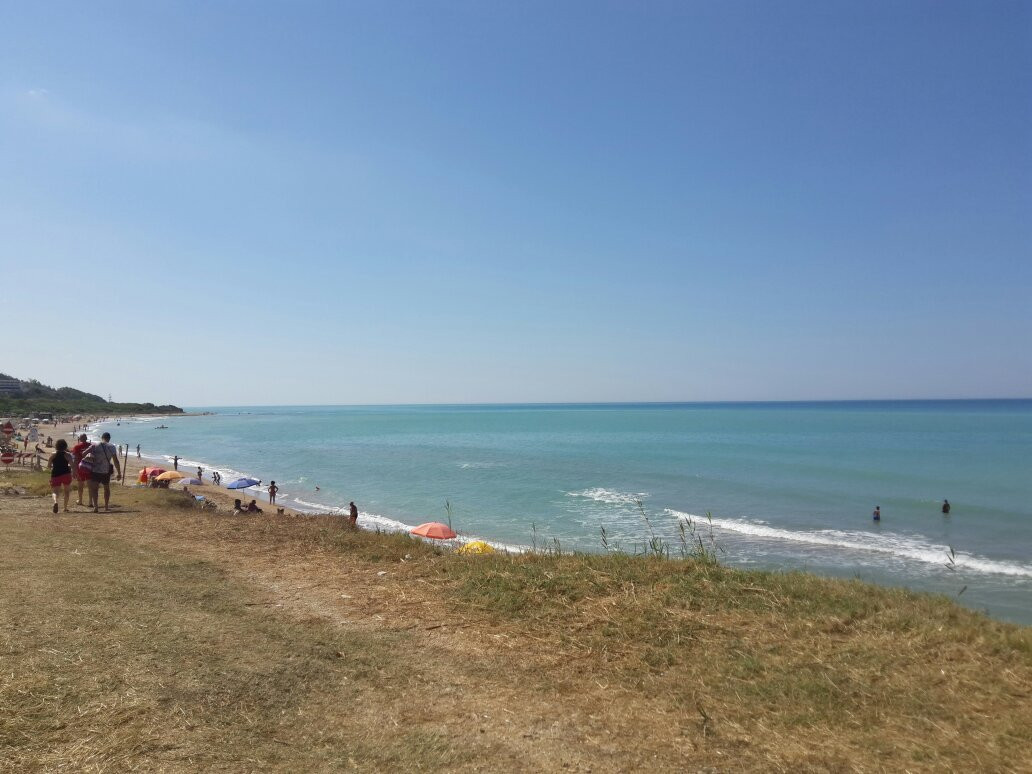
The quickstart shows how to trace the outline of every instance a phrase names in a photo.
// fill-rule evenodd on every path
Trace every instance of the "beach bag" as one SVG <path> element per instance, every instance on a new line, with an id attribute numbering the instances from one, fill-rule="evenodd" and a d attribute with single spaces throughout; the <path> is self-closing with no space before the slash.
<path id="1" fill-rule="evenodd" d="M 90 471 L 107 472 L 111 471 L 110 461 L 102 444 L 92 444 L 89 448 L 84 451 L 79 467 L 86 465 Z"/>

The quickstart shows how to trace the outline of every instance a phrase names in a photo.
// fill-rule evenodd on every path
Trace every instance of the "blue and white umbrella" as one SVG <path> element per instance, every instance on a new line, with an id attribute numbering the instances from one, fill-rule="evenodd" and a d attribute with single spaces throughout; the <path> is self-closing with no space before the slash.
<path id="1" fill-rule="evenodd" d="M 225 487 L 228 489 L 243 489 L 260 484 L 260 481 L 252 478 L 244 477 L 236 480 L 230 483 Z"/>

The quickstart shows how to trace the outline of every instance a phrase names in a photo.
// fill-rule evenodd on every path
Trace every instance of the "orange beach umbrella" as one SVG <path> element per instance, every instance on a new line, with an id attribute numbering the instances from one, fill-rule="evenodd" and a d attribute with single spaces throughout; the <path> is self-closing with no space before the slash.
<path id="1" fill-rule="evenodd" d="M 179 479 L 186 478 L 186 475 L 177 471 L 167 471 L 157 476 L 157 480 L 162 481 L 173 481 Z"/>
<path id="2" fill-rule="evenodd" d="M 437 522 L 428 522 L 411 529 L 409 533 L 433 539 L 450 539 L 458 536 L 451 528 L 444 524 Z"/>

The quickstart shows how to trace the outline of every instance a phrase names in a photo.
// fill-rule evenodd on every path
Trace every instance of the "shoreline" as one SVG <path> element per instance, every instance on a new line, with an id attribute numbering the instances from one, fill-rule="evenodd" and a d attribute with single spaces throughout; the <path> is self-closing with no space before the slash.
<path id="1" fill-rule="evenodd" d="M 988 612 L 1000 619 L 1029 625 L 1032 621 L 1026 606 L 1013 592 L 1009 578 L 1019 576 L 1018 582 L 1029 574 L 1025 562 L 1016 570 L 1003 559 L 989 553 L 962 550 L 963 544 L 949 543 L 957 547 L 957 574 L 946 575 L 941 566 L 950 549 L 945 539 L 932 537 L 908 540 L 906 530 L 890 529 L 881 540 L 879 532 L 845 527 L 833 533 L 786 528 L 731 518 L 713 518 L 719 539 L 729 545 L 729 551 L 722 560 L 733 567 L 762 567 L 776 571 L 797 569 L 827 578 L 859 578 L 887 587 L 911 589 L 955 597 L 967 607 Z M 306 466 L 291 463 L 294 457 L 282 457 L 290 472 L 276 471 L 271 478 L 288 480 L 281 485 L 280 502 L 285 514 L 301 516 L 340 515 L 346 501 L 337 506 L 304 501 L 313 496 L 302 493 L 314 483 Z M 269 514 L 266 490 L 241 490 L 242 494 L 212 485 L 208 477 L 212 468 L 224 471 L 223 484 L 240 475 L 259 475 L 248 470 L 240 471 L 216 463 L 205 466 L 205 485 L 190 489 L 228 507 L 236 496 L 247 502 L 253 498 Z M 164 438 L 164 432 L 149 430 L 165 418 L 163 414 L 128 418 L 118 427 L 114 416 L 103 423 L 119 443 L 124 437 L 131 441 Z M 379 501 L 378 513 L 360 512 L 359 525 L 365 529 L 406 532 L 415 524 L 430 520 L 445 521 L 442 517 L 416 518 L 410 524 L 381 515 L 384 500 Z M 171 470 L 171 454 L 155 453 L 153 448 L 139 461 L 130 450 L 129 467 L 131 476 L 142 466 L 156 464 Z M 492 535 L 490 518 L 474 523 L 460 519 L 468 530 L 456 543 L 478 539 L 480 535 Z M 168 452 L 178 443 L 192 448 L 192 456 L 211 462 L 196 443 L 191 444 L 192 433 L 178 435 L 170 429 Z M 534 550 L 528 533 L 523 541 L 487 539 L 495 548 L 517 552 Z M 601 550 L 593 544 L 586 547 L 563 535 L 563 549 L 595 553 Z M 267 474 L 264 454 L 255 454 L 255 446 L 243 457 L 257 463 L 255 469 Z M 634 554 L 642 544 L 624 536 L 616 546 Z M 350 487 L 333 486 L 331 481 L 328 490 L 339 496 Z M 547 525 L 543 539 L 539 534 L 536 545 L 550 545 Z M 188 475 L 193 460 L 183 459 L 179 468 Z M 899 568 L 883 572 L 883 565 L 899 560 Z M 780 563 L 761 558 L 758 566 L 754 557 L 781 556 Z M 326 471 L 317 471 L 315 481 L 329 481 Z M 233 446 L 222 443 L 217 446 L 232 457 Z M 571 492 L 566 493 L 586 497 L 590 492 Z M 934 573 L 943 577 L 924 582 Z M 694 519 L 705 527 L 704 519 L 694 515 Z M 207 438 L 207 433 L 198 429 L 200 439 Z M 652 512 L 662 517 L 661 506 Z M 198 411 L 190 415 L 218 414 Z M 102 428 L 95 422 L 94 429 L 99 433 Z M 134 429 L 134 421 L 144 421 Z M 1012 596 L 996 597 L 997 592 Z"/>
<path id="2" fill-rule="evenodd" d="M 117 487 L 137 488 L 139 472 L 146 467 L 167 467 L 168 471 L 174 469 L 172 463 L 162 455 L 144 455 L 141 447 L 141 457 L 137 458 L 134 446 L 126 446 L 126 442 L 118 437 L 123 427 L 119 422 L 137 422 L 185 416 L 208 416 L 214 412 L 187 412 L 183 414 L 167 415 L 133 415 L 129 417 L 94 420 L 88 422 L 89 430 L 85 431 L 90 440 L 98 439 L 103 432 L 111 432 L 113 445 L 126 447 L 128 451 L 120 461 L 123 467 L 123 481 L 111 483 L 113 499 Z M 267 499 L 261 500 L 250 490 L 230 490 L 212 483 L 210 479 L 211 472 L 219 468 L 205 468 L 202 484 L 189 486 L 190 493 L 203 496 L 220 506 L 231 507 L 238 496 L 234 492 L 247 492 L 248 496 L 239 497 L 245 504 L 251 499 L 255 499 L 261 508 L 265 504 L 262 515 L 267 515 L 272 507 L 284 509 L 284 515 L 301 516 L 315 515 L 285 506 L 270 506 Z M 75 444 L 70 440 L 82 431 L 72 432 L 77 423 L 59 423 L 52 426 L 55 443 L 58 437 L 69 440 L 69 447 Z M 180 471 L 190 477 L 196 477 L 189 467 L 181 464 Z M 186 462 L 180 458 L 180 463 Z"/>
<path id="3" fill-rule="evenodd" d="M 347 503 L 340 506 L 302 507 L 269 503 L 265 479 L 260 490 L 249 489 L 233 490 L 213 484 L 210 479 L 211 472 L 216 470 L 223 474 L 245 476 L 249 474 L 224 465 L 180 458 L 179 471 L 195 478 L 191 470 L 200 464 L 204 471 L 203 484 L 189 486 L 190 493 L 203 496 L 221 506 L 230 508 L 239 496 L 245 506 L 250 499 L 254 499 L 262 510 L 261 516 L 277 515 L 312 518 L 316 517 L 347 518 Z M 119 433 L 128 425 L 146 421 L 187 416 L 214 416 L 217 412 L 203 411 L 172 415 L 138 415 L 123 419 L 126 424 L 118 425 L 119 418 L 92 421 L 87 435 L 92 439 L 106 431 L 112 433 L 112 444 L 119 446 Z M 160 452 L 147 455 L 141 447 L 141 459 L 135 456 L 135 446 L 130 446 L 124 465 L 127 471 L 125 487 L 135 487 L 138 475 L 143 468 L 158 466 L 173 470 L 172 455 Z M 379 514 L 360 511 L 356 525 L 359 529 L 407 534 L 416 526 Z M 459 534 L 456 538 L 445 540 L 425 540 L 428 544 L 454 548 L 473 541 L 483 542 L 502 552 L 518 554 L 528 551 L 531 547 L 468 534 Z M 72 423 L 54 425 L 56 441 L 58 429 L 67 438 L 72 438 Z M 296 496 L 291 496 L 294 503 L 299 501 Z M 238 492 L 245 492 L 247 496 L 240 496 Z"/>

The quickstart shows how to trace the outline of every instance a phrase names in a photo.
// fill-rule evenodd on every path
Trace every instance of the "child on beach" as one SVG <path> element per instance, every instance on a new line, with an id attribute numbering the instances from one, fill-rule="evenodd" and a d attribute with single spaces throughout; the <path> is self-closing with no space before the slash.
<path id="1" fill-rule="evenodd" d="M 58 492 L 63 489 L 64 512 L 68 512 L 68 506 L 71 489 L 72 473 L 72 467 L 74 463 L 74 456 L 68 452 L 67 442 L 63 439 L 59 439 L 56 444 L 56 451 L 48 458 L 48 467 L 51 471 L 50 483 L 52 490 L 53 504 L 52 509 L 53 513 L 57 514 L 59 509 L 58 500 Z"/>
<path id="2" fill-rule="evenodd" d="M 276 496 L 278 489 L 274 480 L 272 480 L 268 488 L 269 498 L 270 504 L 276 504 Z"/>

